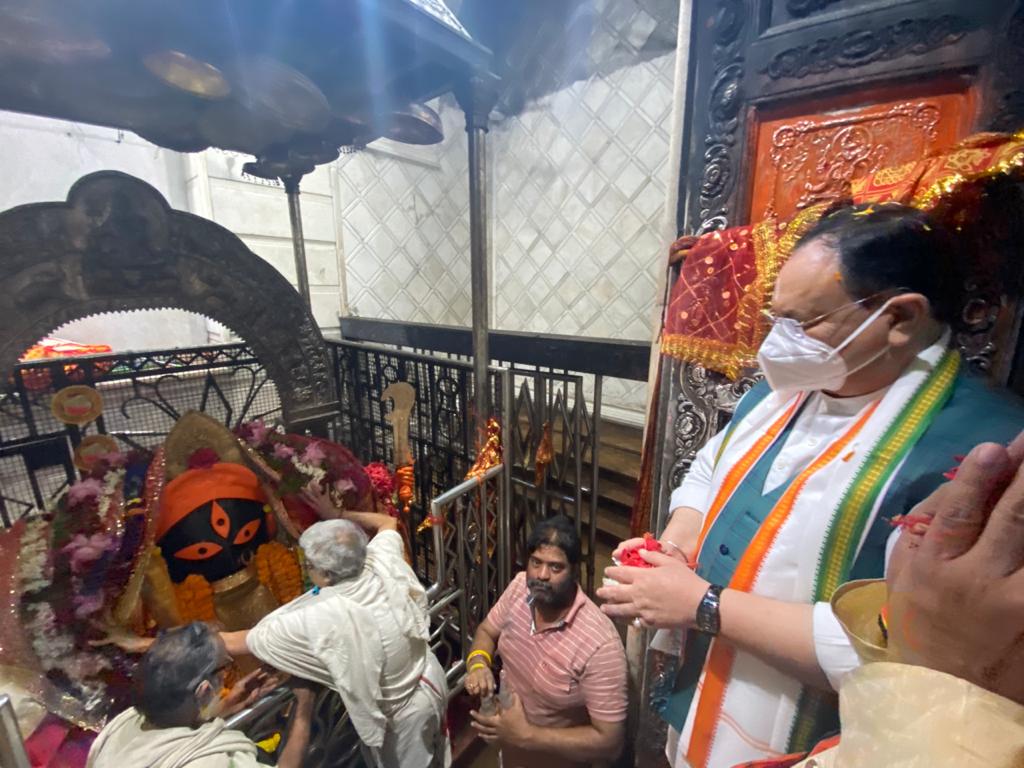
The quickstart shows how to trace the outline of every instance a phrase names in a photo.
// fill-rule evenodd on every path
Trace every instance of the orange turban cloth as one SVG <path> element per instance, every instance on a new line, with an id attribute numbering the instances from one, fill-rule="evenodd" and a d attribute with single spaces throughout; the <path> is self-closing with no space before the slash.
<path id="1" fill-rule="evenodd" d="M 266 498 L 258 478 L 251 470 L 239 464 L 220 461 L 207 468 L 189 469 L 170 481 L 165 488 L 156 529 L 156 541 L 160 540 L 173 526 L 203 504 L 218 499 L 242 499 L 265 503 Z"/>

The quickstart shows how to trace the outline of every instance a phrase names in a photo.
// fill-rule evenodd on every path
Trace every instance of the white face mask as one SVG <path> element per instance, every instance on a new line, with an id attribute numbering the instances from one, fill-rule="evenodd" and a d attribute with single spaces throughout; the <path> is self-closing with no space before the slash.
<path id="1" fill-rule="evenodd" d="M 200 701 L 199 710 L 199 718 L 201 722 L 206 722 L 213 719 L 218 716 L 222 708 L 222 703 L 220 697 L 212 684 L 207 681 L 196 688 L 196 697 Z"/>
<path id="2" fill-rule="evenodd" d="M 772 389 L 777 392 L 826 390 L 833 391 L 840 389 L 850 375 L 869 365 L 882 356 L 888 349 L 888 344 L 876 354 L 853 369 L 849 369 L 840 352 L 844 349 L 876 320 L 891 303 L 892 298 L 886 302 L 846 338 L 839 346 L 834 348 L 821 341 L 809 336 L 799 322 L 790 318 L 776 318 L 772 328 L 759 350 L 757 357 L 759 365 Z"/>

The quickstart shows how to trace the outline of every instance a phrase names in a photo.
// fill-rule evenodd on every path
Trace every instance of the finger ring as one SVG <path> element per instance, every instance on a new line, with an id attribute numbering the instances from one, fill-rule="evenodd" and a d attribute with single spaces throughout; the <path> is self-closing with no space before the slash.
<path id="1" fill-rule="evenodd" d="M 638 628 L 642 627 L 642 622 L 640 617 L 635 617 L 632 622 L 633 626 Z"/>

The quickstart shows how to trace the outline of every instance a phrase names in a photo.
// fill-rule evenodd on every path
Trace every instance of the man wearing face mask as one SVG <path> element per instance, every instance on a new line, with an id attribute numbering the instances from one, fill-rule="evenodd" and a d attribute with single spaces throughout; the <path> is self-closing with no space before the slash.
<path id="1" fill-rule="evenodd" d="M 239 683 L 225 699 L 220 696 L 226 671 L 232 660 L 218 634 L 205 624 L 196 622 L 167 632 L 158 639 L 142 659 L 135 674 L 138 691 L 134 705 L 109 722 L 96 739 L 89 754 L 85 768 L 120 768 L 130 766 L 148 766 L 152 768 L 255 768 L 261 764 L 257 759 L 257 746 L 242 732 L 227 728 L 222 718 L 254 702 L 279 682 L 258 671 Z M 278 762 L 278 768 L 300 768 L 309 741 L 315 689 L 298 680 L 294 690 L 296 698 L 295 708 Z"/>
<path id="2" fill-rule="evenodd" d="M 643 553 L 654 569 L 609 568 L 608 577 L 621 583 L 597 591 L 609 616 L 636 617 L 647 626 L 686 631 L 683 661 L 663 714 L 671 725 L 667 752 L 674 765 L 717 768 L 794 751 L 837 726 L 833 689 L 859 663 L 827 600 L 848 579 L 883 577 L 894 525 L 943 481 L 959 455 L 982 441 L 1007 442 L 1024 426 L 1024 408 L 965 374 L 959 354 L 950 347 L 950 325 L 960 308 L 963 271 L 948 237 L 921 212 L 898 204 L 845 207 L 825 216 L 803 236 L 779 274 L 772 303 L 773 326 L 757 357 L 767 380 L 743 398 L 731 423 L 701 450 L 671 502 L 672 516 L 661 538 L 665 554 Z"/>

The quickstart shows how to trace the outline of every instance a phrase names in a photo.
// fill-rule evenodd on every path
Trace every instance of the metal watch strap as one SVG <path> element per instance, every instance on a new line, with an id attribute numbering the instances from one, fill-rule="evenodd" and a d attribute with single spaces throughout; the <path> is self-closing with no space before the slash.
<path id="1" fill-rule="evenodd" d="M 695 627 L 699 631 L 715 637 L 720 631 L 720 595 L 725 587 L 711 584 L 697 607 Z"/>

